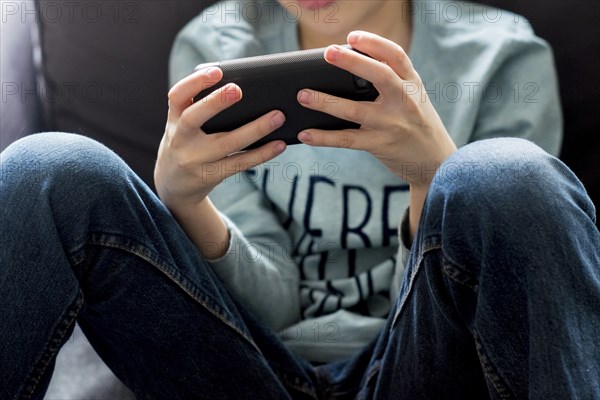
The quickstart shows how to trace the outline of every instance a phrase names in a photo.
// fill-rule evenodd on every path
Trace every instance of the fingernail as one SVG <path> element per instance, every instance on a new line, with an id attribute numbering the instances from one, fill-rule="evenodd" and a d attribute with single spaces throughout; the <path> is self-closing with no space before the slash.
<path id="1" fill-rule="evenodd" d="M 298 95 L 298 101 L 303 104 L 307 104 L 310 103 L 310 97 L 311 99 L 310 93 L 306 90 L 301 90 Z"/>
<path id="2" fill-rule="evenodd" d="M 276 112 L 270 119 L 270 122 L 273 128 L 277 128 L 281 126 L 284 123 L 285 119 L 284 115 L 280 112 Z"/>
<path id="3" fill-rule="evenodd" d="M 352 44 L 351 45 L 357 42 L 360 38 L 360 33 L 356 32 L 351 32 L 348 36 L 347 38 L 348 44 Z"/>
<path id="4" fill-rule="evenodd" d="M 219 76 L 219 69 L 214 67 L 210 67 L 206 72 L 208 77 L 211 79 L 217 79 Z"/>
<path id="5" fill-rule="evenodd" d="M 333 45 L 328 47 L 325 53 L 325 58 L 328 60 L 333 61 L 339 58 L 340 55 L 342 50 L 340 46 L 336 45 Z"/>
<path id="6" fill-rule="evenodd" d="M 222 89 L 222 101 L 227 102 L 235 102 L 239 100 L 241 98 L 235 84 L 231 83 L 226 84 Z"/>
<path id="7" fill-rule="evenodd" d="M 312 141 L 312 136 L 309 132 L 305 131 L 303 131 L 298 134 L 298 138 L 301 142 L 306 143 Z"/>
<path id="8" fill-rule="evenodd" d="M 279 143 L 278 142 L 274 148 L 275 153 L 278 154 L 283 152 L 286 148 L 286 144 L 282 142 Z"/>

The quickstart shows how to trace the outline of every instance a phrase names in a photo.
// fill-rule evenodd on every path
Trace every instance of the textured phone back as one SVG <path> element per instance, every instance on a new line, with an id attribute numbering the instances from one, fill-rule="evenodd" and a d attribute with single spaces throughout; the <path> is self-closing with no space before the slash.
<path id="1" fill-rule="evenodd" d="M 301 130 L 309 128 L 332 129 L 357 128 L 357 125 L 320 112 L 304 108 L 297 101 L 297 93 L 305 87 L 336 96 L 359 101 L 372 101 L 379 95 L 372 84 L 326 62 L 323 56 L 325 48 L 230 60 L 206 65 L 217 65 L 222 69 L 224 76 L 223 80 L 214 86 L 202 91 L 194 100 L 199 101 L 214 90 L 230 82 L 234 82 L 242 89 L 243 95 L 241 100 L 205 123 L 201 128 L 208 133 L 230 131 L 243 125 L 274 109 L 282 110 L 286 117 L 286 123 L 277 130 L 249 147 L 255 147 L 271 140 L 282 139 L 289 144 L 299 143 L 296 137 Z M 319 101 L 330 102 L 337 101 L 329 96 L 322 96 Z"/>

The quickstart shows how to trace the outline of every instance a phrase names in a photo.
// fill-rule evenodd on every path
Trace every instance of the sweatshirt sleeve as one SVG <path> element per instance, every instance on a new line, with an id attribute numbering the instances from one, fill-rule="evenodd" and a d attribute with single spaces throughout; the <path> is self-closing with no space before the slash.
<path id="1" fill-rule="evenodd" d="M 219 209 L 230 231 L 231 237 L 228 249 L 225 255 L 219 259 L 210 261 L 216 273 L 239 300 L 256 315 L 277 331 L 297 322 L 300 318 L 299 270 L 291 254 L 292 245 L 291 240 L 266 197 L 250 180 L 247 173 L 241 173 L 228 179 L 213 190 L 209 197 Z"/>
<path id="2" fill-rule="evenodd" d="M 545 41 L 535 35 L 528 24 L 524 24 L 506 41 L 500 50 L 489 81 L 486 85 L 472 136 L 470 142 L 493 137 L 519 137 L 532 141 L 554 156 L 559 153 L 562 140 L 563 124 L 554 59 L 551 49 Z"/>
<path id="3" fill-rule="evenodd" d="M 171 87 L 180 80 L 192 73 L 195 66 L 201 63 L 215 61 L 219 60 L 218 50 L 216 47 L 218 35 L 216 31 L 207 28 L 204 24 L 200 23 L 202 17 L 198 17 L 194 19 L 179 32 L 175 40 L 171 50 L 169 62 L 169 82 Z M 201 40 L 194 40 L 194 38 L 201 38 Z M 214 45 L 207 45 L 212 42 Z"/>
<path id="4" fill-rule="evenodd" d="M 204 12 L 192 20 L 178 33 L 171 50 L 169 64 L 169 81 L 171 86 L 192 72 L 195 66 L 202 63 L 211 62 L 263 54 L 265 50 L 262 42 L 257 38 L 255 29 L 249 22 L 237 17 L 235 13 L 216 14 Z M 219 6 L 227 10 L 228 5 L 224 3 Z M 231 5 L 235 10 L 235 4 Z"/>

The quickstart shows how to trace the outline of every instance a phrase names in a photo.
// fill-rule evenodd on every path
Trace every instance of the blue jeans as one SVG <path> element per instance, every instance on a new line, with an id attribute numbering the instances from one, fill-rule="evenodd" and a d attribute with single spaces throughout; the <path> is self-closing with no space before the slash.
<path id="1" fill-rule="evenodd" d="M 78 320 L 92 346 L 115 373 L 141 399 L 278 399 L 347 398 L 392 399 L 538 398 L 543 399 L 600 398 L 600 235 L 594 224 L 596 212 L 580 183 L 562 163 L 526 141 L 515 139 L 484 140 L 464 147 L 439 168 L 430 190 L 397 302 L 377 340 L 352 359 L 316 367 L 289 352 L 276 336 L 233 298 L 160 201 L 115 154 L 91 140 L 73 135 L 53 133 L 29 136 L 13 144 L 0 155 L 0 399 L 41 398 L 51 375 L 55 356 Z"/>

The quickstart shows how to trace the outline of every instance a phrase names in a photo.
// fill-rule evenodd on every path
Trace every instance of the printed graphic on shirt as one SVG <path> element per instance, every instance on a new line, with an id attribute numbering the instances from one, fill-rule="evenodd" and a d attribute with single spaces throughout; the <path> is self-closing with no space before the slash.
<path id="1" fill-rule="evenodd" d="M 319 168 L 318 163 L 307 169 L 284 167 L 277 163 L 248 171 L 245 177 L 260 189 L 292 239 L 292 247 L 289 251 L 299 268 L 301 281 L 301 305 L 303 318 L 317 317 L 343 309 L 369 316 L 386 317 L 390 307 L 389 295 L 390 283 L 395 269 L 398 244 L 398 226 L 404 202 L 408 192 L 408 185 L 388 174 L 359 182 L 340 169 L 342 161 Z M 287 168 L 284 180 L 280 170 Z M 353 161 L 360 162 L 362 157 L 358 157 Z"/>

